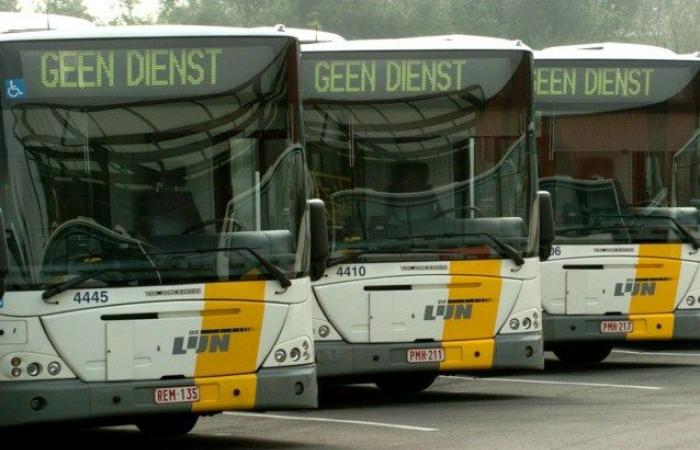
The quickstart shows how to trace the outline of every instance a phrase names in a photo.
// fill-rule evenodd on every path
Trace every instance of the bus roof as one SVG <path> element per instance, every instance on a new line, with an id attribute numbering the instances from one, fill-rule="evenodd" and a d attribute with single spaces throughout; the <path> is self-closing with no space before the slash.
<path id="1" fill-rule="evenodd" d="M 680 55 L 666 48 L 648 45 L 610 42 L 597 43 L 550 47 L 535 52 L 535 59 L 568 60 L 589 60 L 593 59 L 610 60 L 676 60 L 681 61 L 696 60 L 698 56 L 688 55 Z"/>
<path id="2" fill-rule="evenodd" d="M 94 27 L 94 24 L 88 20 L 64 15 L 32 13 L 10 12 L 1 11 L 0 14 L 0 33 L 10 33 L 30 31 L 48 30 L 89 27 Z"/>
<path id="3" fill-rule="evenodd" d="M 226 36 L 265 37 L 285 37 L 296 39 L 293 35 L 285 32 L 275 31 L 270 28 L 266 30 L 259 30 L 244 28 L 205 26 L 185 25 L 149 25 L 145 26 L 124 26 L 94 27 L 90 28 L 25 32 L 0 35 L 0 42 L 55 40 L 62 40 L 120 38 L 145 38 L 168 37 L 222 37 Z"/>
<path id="4" fill-rule="evenodd" d="M 308 52 L 379 51 L 416 50 L 507 50 L 533 52 L 530 48 L 518 40 L 509 40 L 497 38 L 467 35 L 440 35 L 438 36 L 412 37 L 408 38 L 359 40 L 355 40 L 302 45 L 302 50 Z"/>
<path id="5" fill-rule="evenodd" d="M 254 27 L 250 30 L 272 31 L 285 32 L 296 37 L 302 44 L 334 42 L 346 42 L 345 38 L 338 34 L 320 30 L 288 27 L 282 24 L 278 24 L 271 27 Z"/>

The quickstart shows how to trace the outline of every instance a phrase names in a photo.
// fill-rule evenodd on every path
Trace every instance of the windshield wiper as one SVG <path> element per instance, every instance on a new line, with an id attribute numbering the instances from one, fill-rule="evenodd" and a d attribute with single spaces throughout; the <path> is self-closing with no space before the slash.
<path id="1" fill-rule="evenodd" d="M 196 249 L 179 250 L 153 253 L 149 253 L 149 255 L 165 255 L 188 254 L 202 254 L 227 251 L 245 251 L 252 255 L 279 283 L 285 289 L 291 286 L 292 284 L 291 280 L 285 275 L 283 271 L 251 247 L 216 247 L 218 248 Z"/>
<path id="2" fill-rule="evenodd" d="M 447 253 L 459 253 L 453 250 L 433 249 L 403 249 L 392 248 L 390 249 L 351 249 L 355 252 L 329 260 L 326 267 L 331 267 L 335 265 L 346 263 L 354 260 L 362 255 L 371 254 L 424 254 Z"/>
<path id="3" fill-rule="evenodd" d="M 106 272 L 117 271 L 117 269 L 108 267 L 88 272 L 58 284 L 52 286 L 43 291 L 42 298 L 45 302 L 52 297 L 60 293 L 77 286 L 88 280 Z"/>
<path id="4" fill-rule="evenodd" d="M 406 239 L 417 238 L 450 238 L 459 237 L 482 236 L 486 237 L 491 243 L 491 247 L 498 251 L 501 255 L 509 258 L 515 262 L 519 266 L 523 265 L 526 262 L 517 250 L 502 240 L 489 233 L 480 232 L 478 233 L 453 233 L 431 234 L 425 235 L 407 236 Z"/>
<path id="5" fill-rule="evenodd" d="M 605 225 L 593 225 L 585 227 L 573 227 L 569 228 L 555 229 L 555 234 L 560 235 L 564 235 L 569 234 L 573 232 L 588 232 L 587 235 L 591 235 L 591 232 L 598 231 L 598 232 L 613 231 L 624 229 L 629 230 L 636 229 L 640 229 L 640 226 L 636 226 L 624 225 L 620 224 L 615 226 Z"/>
<path id="6" fill-rule="evenodd" d="M 677 233 L 683 242 L 691 244 L 694 250 L 700 249 L 700 241 L 683 225 L 673 218 L 668 216 L 649 215 L 639 214 L 630 214 L 626 215 L 596 216 L 594 217 L 617 218 L 648 219 L 655 219 L 666 220 L 672 223 L 677 231 Z"/>

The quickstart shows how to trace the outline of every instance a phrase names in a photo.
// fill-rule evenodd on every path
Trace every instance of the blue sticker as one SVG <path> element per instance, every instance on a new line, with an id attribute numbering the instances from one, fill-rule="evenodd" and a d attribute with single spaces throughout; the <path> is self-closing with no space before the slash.
<path id="1" fill-rule="evenodd" d="M 5 81 L 4 86 L 4 90 L 5 96 L 9 99 L 20 99 L 25 97 L 25 84 L 24 79 L 9 79 Z"/>

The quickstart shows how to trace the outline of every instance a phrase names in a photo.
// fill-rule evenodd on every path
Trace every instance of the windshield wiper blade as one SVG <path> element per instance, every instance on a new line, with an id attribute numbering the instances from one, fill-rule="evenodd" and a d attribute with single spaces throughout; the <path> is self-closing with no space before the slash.
<path id="1" fill-rule="evenodd" d="M 667 216 L 637 214 L 629 214 L 627 215 L 597 216 L 594 217 L 628 218 L 637 219 L 655 219 L 666 220 L 672 223 L 675 227 L 679 236 L 683 242 L 691 244 L 694 250 L 700 249 L 700 242 L 688 229 L 688 228 L 680 223 L 674 218 Z"/>
<path id="2" fill-rule="evenodd" d="M 291 280 L 285 275 L 283 271 L 267 259 L 254 249 L 250 247 L 216 247 L 218 248 L 195 249 L 179 250 L 153 253 L 149 253 L 149 255 L 165 255 L 188 254 L 203 254 L 215 252 L 232 251 L 245 251 L 252 255 L 279 283 L 285 289 L 291 286 L 292 284 Z"/>
<path id="3" fill-rule="evenodd" d="M 453 250 L 439 249 L 426 249 L 392 248 L 390 249 L 357 249 L 352 253 L 328 260 L 326 267 L 331 267 L 335 265 L 346 263 L 354 260 L 360 256 L 368 254 L 428 254 L 451 253 L 459 253 Z"/>
<path id="4" fill-rule="evenodd" d="M 449 238 L 458 237 L 481 236 L 485 236 L 492 244 L 492 248 L 499 250 L 502 255 L 506 256 L 515 262 L 519 266 L 523 265 L 525 262 L 519 251 L 514 248 L 502 240 L 489 233 L 483 232 L 476 233 L 448 233 L 411 236 L 406 238 Z"/>
<path id="5" fill-rule="evenodd" d="M 580 231 L 581 232 L 588 232 L 601 231 L 614 231 L 624 229 L 630 230 L 642 228 L 639 226 L 624 225 L 620 224 L 615 226 L 605 225 L 595 225 L 584 227 L 575 227 L 567 228 L 555 229 L 555 234 L 562 235 L 567 233 Z"/>
<path id="6" fill-rule="evenodd" d="M 42 292 L 42 298 L 45 302 L 55 295 L 77 286 L 90 279 L 107 272 L 115 271 L 118 269 L 108 267 L 88 272 L 58 284 L 51 286 Z"/>

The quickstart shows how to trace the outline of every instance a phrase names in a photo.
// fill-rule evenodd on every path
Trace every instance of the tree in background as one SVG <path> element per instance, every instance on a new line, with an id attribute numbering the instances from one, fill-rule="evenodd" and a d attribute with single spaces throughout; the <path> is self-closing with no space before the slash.
<path id="1" fill-rule="evenodd" d="M 16 12 L 20 10 L 18 3 L 18 0 L 0 0 L 0 11 L 7 12 Z"/>
<path id="2" fill-rule="evenodd" d="M 58 14 L 82 18 L 93 21 L 95 18 L 89 14 L 83 0 L 42 0 L 36 4 L 35 9 L 38 12 L 43 13 Z"/>
<path id="3" fill-rule="evenodd" d="M 118 5 L 119 15 L 108 22 L 111 25 L 143 25 L 153 23 L 148 17 L 140 17 L 134 14 L 134 9 L 141 4 L 141 0 L 118 0 Z"/>
<path id="4" fill-rule="evenodd" d="M 338 33 L 349 39 L 415 36 L 443 34 L 472 34 L 521 39 L 533 48 L 541 48 L 554 45 L 611 41 L 642 43 L 664 46 L 680 52 L 700 50 L 700 35 L 697 31 L 697 25 L 700 21 L 700 0 L 428 0 L 160 0 L 159 23 L 183 23 L 237 26 L 257 26 L 283 23 L 291 27 L 313 28 Z"/>

